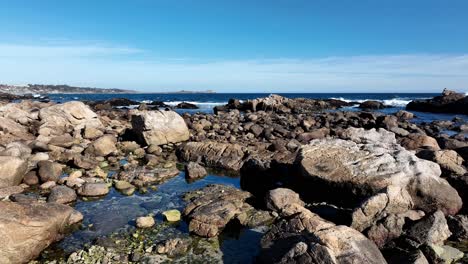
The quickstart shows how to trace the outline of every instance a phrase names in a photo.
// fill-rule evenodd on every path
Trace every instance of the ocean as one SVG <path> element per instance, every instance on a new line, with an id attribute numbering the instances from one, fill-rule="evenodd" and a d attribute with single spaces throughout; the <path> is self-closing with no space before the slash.
<path id="1" fill-rule="evenodd" d="M 64 102 L 74 100 L 87 101 L 106 100 L 114 98 L 127 98 L 134 101 L 143 102 L 161 101 L 168 105 L 174 106 L 182 102 L 187 102 L 197 105 L 200 109 L 193 110 L 181 109 L 175 110 L 180 113 L 185 112 L 201 112 L 212 113 L 215 106 L 226 104 L 230 98 L 235 98 L 241 100 L 253 99 L 267 96 L 271 93 L 207 93 L 185 94 L 149 93 L 136 93 L 134 94 L 50 94 L 49 98 L 56 102 Z M 291 98 L 337 99 L 349 102 L 362 102 L 368 100 L 374 100 L 382 102 L 391 107 L 377 111 L 381 112 L 391 114 L 403 109 L 411 100 L 427 99 L 441 94 L 435 93 L 277 93 L 280 95 Z M 411 111 L 417 115 L 413 121 L 418 123 L 423 122 L 430 122 L 436 120 L 450 120 L 457 117 L 468 121 L 468 115 L 440 114 L 419 112 Z M 356 111 L 360 109 L 355 106 L 339 109 L 347 111 Z"/>

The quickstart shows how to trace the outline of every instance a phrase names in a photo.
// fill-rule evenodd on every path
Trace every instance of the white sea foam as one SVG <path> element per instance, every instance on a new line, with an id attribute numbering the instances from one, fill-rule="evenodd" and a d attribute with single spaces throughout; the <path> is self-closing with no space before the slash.
<path id="1" fill-rule="evenodd" d="M 330 98 L 333 99 L 344 101 L 350 103 L 348 102 L 353 102 L 360 103 L 371 100 L 373 101 L 377 101 L 381 102 L 385 105 L 397 107 L 403 107 L 413 100 L 427 99 L 429 98 L 397 98 L 380 100 L 374 99 L 349 99 L 341 97 L 337 97 L 339 98 Z"/>
<path id="2" fill-rule="evenodd" d="M 189 101 L 173 101 L 169 102 L 163 102 L 166 104 L 171 106 L 175 106 L 183 102 L 193 104 L 198 106 L 202 108 L 207 108 L 216 106 L 223 105 L 227 104 L 227 102 L 207 102 Z"/>

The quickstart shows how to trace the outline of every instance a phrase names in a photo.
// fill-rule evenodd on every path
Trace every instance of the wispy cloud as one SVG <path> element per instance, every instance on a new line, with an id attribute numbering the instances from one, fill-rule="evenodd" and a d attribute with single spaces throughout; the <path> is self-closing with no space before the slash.
<path id="1" fill-rule="evenodd" d="M 89 86 L 129 88 L 151 91 L 167 91 L 179 89 L 211 89 L 228 92 L 434 92 L 446 87 L 462 90 L 468 89 L 468 54 L 417 54 L 333 57 L 310 59 L 291 59 L 213 60 L 174 58 L 153 58 L 150 52 L 134 48 L 99 44 L 59 44 L 48 45 L 22 45 L 0 44 L 0 82 L 15 83 L 64 83 Z"/>

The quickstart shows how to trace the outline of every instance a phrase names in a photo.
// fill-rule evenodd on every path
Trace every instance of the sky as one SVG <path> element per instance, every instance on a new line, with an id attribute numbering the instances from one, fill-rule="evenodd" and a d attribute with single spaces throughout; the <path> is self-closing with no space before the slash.
<path id="1" fill-rule="evenodd" d="M 176 0 L 89 1 L 16 0 L 12 1 L 0 0 L 0 83 L 15 84 L 39 83 L 44 84 L 66 84 L 78 86 L 132 89 L 147 92 L 165 92 L 181 90 L 212 90 L 222 92 L 439 92 L 445 87 L 468 92 L 468 0 L 439 1 L 431 0 L 394 1 L 352 0 L 306 0 L 232 1 Z"/>

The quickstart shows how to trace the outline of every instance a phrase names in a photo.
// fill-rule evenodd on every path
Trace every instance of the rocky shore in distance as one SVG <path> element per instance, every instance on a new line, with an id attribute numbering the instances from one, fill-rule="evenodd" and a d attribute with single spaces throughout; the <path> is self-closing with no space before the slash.
<path id="1" fill-rule="evenodd" d="M 0 240 L 0 263 L 26 263 L 39 257 L 42 251 L 71 232 L 72 228 L 80 225 L 83 215 L 72 207 L 76 200 L 108 195 L 112 188 L 129 196 L 180 175 L 180 165 L 185 165 L 185 175 L 190 182 L 205 177 L 209 168 L 240 175 L 241 190 L 228 185 L 212 184 L 184 194 L 185 207 L 183 211 L 171 210 L 162 213 L 166 223 L 182 220 L 187 223 L 190 236 L 168 235 L 163 241 L 151 239 L 164 231 L 168 227 L 156 222 L 151 215 L 135 219 L 136 230 L 118 243 L 104 243 L 85 248 L 59 260 L 63 263 L 154 263 L 194 261 L 216 263 L 223 263 L 221 249 L 213 241 L 233 223 L 244 228 L 264 227 L 266 231 L 259 245 L 258 263 L 456 263 L 465 257 L 458 248 L 468 242 L 468 218 L 465 204 L 468 200 L 468 141 L 464 133 L 468 130 L 466 121 L 458 119 L 425 123 L 412 123 L 412 112 L 402 111 L 389 115 L 368 111 L 338 111 L 349 103 L 337 100 L 290 99 L 276 95 L 267 97 L 242 102 L 232 99 L 227 105 L 214 108 L 216 114 L 198 113 L 180 115 L 170 110 L 155 110 L 166 107 L 158 102 L 140 105 L 138 109 L 124 109 L 115 107 L 135 104 L 126 99 L 101 102 L 70 102 L 59 104 L 29 100 L 13 103 L 6 100 L 0 103 Z M 372 102 L 362 104 L 362 109 L 378 109 L 385 106 Z M 456 102 L 466 100 L 445 91 L 442 97 L 457 97 Z M 443 132 L 448 129 L 459 132 L 449 136 Z M 54 263 L 52 259 L 41 259 L 40 263 Z"/>

